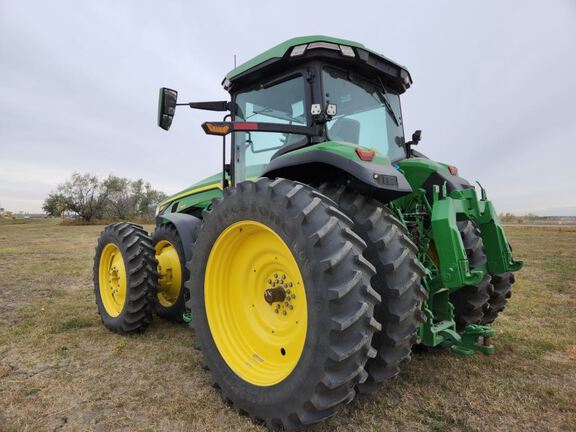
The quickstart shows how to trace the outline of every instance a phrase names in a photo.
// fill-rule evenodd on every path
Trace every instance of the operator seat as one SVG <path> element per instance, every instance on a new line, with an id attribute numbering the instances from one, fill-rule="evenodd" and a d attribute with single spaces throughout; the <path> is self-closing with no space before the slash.
<path id="1" fill-rule="evenodd" d="M 336 141 L 342 141 L 357 144 L 359 143 L 360 125 L 359 121 L 348 118 L 341 117 L 335 121 L 333 125 L 329 128 L 329 136 L 331 140 Z"/>

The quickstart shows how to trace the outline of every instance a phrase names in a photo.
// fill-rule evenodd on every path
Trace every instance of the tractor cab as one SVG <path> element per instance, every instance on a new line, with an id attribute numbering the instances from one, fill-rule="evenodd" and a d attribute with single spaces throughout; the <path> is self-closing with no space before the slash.
<path id="1" fill-rule="evenodd" d="M 263 174 L 270 160 L 290 152 L 317 143 L 334 141 L 377 153 L 391 161 L 406 158 L 406 151 L 399 95 L 411 84 L 408 72 L 402 67 L 381 56 L 367 50 L 361 45 L 353 42 L 318 36 L 289 40 L 230 72 L 222 84 L 232 95 L 233 121 L 305 126 L 315 128 L 315 134 L 304 134 L 293 132 L 278 132 L 240 131 L 233 134 L 235 182 Z"/>
<path id="2" fill-rule="evenodd" d="M 317 177 L 318 169 L 324 173 L 326 180 L 336 177 L 349 177 L 365 190 L 379 190 L 389 199 L 411 191 L 406 181 L 391 167 L 392 163 L 406 158 L 409 152 L 404 135 L 400 96 L 413 82 L 405 68 L 355 42 L 322 36 L 311 36 L 291 39 L 265 52 L 228 73 L 222 83 L 231 96 L 231 102 L 207 102 L 183 104 L 196 108 L 213 110 L 219 106 L 231 116 L 231 122 L 205 122 L 203 127 L 207 134 L 226 136 L 231 135 L 231 152 L 230 163 L 224 162 L 222 182 L 223 187 L 263 176 L 284 176 L 290 171 L 289 177 L 304 182 Z M 163 116 L 162 108 L 163 92 L 173 92 L 174 108 L 176 104 L 175 92 L 168 89 L 161 89 L 160 127 Z M 380 169 L 366 168 L 366 163 L 381 165 Z M 348 155 L 352 156 L 356 163 L 350 164 Z"/>

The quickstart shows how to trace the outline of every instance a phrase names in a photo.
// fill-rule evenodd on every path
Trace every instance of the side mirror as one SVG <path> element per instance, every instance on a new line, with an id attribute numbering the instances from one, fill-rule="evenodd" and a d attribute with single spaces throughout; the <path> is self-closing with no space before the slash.
<path id="1" fill-rule="evenodd" d="M 421 139 L 421 130 L 417 130 L 412 134 L 412 138 L 411 145 L 417 145 L 418 143 Z"/>
<path id="2" fill-rule="evenodd" d="M 169 130 L 175 113 L 178 92 L 174 90 L 162 87 L 159 92 L 158 113 L 158 126 L 165 130 Z"/>

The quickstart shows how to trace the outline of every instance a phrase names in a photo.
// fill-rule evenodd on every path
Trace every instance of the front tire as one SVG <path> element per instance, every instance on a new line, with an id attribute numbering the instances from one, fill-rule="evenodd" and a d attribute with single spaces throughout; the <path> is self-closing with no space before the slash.
<path id="1" fill-rule="evenodd" d="M 116 223 L 106 227 L 100 236 L 95 254 L 93 275 L 95 298 L 101 320 L 105 327 L 112 331 L 119 333 L 130 333 L 143 331 L 150 323 L 152 319 L 152 294 L 155 290 L 157 274 L 155 270 L 156 266 L 151 239 L 141 226 L 129 223 Z"/>
<path id="2" fill-rule="evenodd" d="M 212 376 L 215 387 L 219 388 L 224 399 L 256 421 L 263 422 L 271 429 L 295 430 L 317 422 L 336 413 L 337 406 L 352 400 L 355 394 L 354 387 L 366 379 L 364 367 L 368 358 L 376 354 L 370 343 L 374 332 L 381 327 L 373 318 L 373 310 L 380 297 L 371 287 L 370 281 L 375 269 L 361 256 L 366 244 L 353 232 L 351 221 L 318 192 L 307 186 L 284 179 L 271 180 L 262 178 L 257 181 L 240 183 L 237 187 L 225 189 L 223 199 L 214 202 L 210 212 L 205 213 L 190 263 L 190 305 L 197 342 Z M 268 303 L 264 294 L 272 290 L 279 295 L 279 288 L 292 297 L 291 301 Z"/>

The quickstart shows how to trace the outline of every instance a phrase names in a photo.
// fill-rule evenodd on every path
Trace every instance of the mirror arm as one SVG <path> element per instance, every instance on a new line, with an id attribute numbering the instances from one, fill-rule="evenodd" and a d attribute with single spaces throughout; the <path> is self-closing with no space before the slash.
<path id="1" fill-rule="evenodd" d="M 199 102 L 179 103 L 175 104 L 178 106 L 189 106 L 190 108 L 197 109 L 212 111 L 220 111 L 218 112 L 230 111 L 231 106 L 231 102 L 225 101 L 211 101 L 209 102 Z"/>

